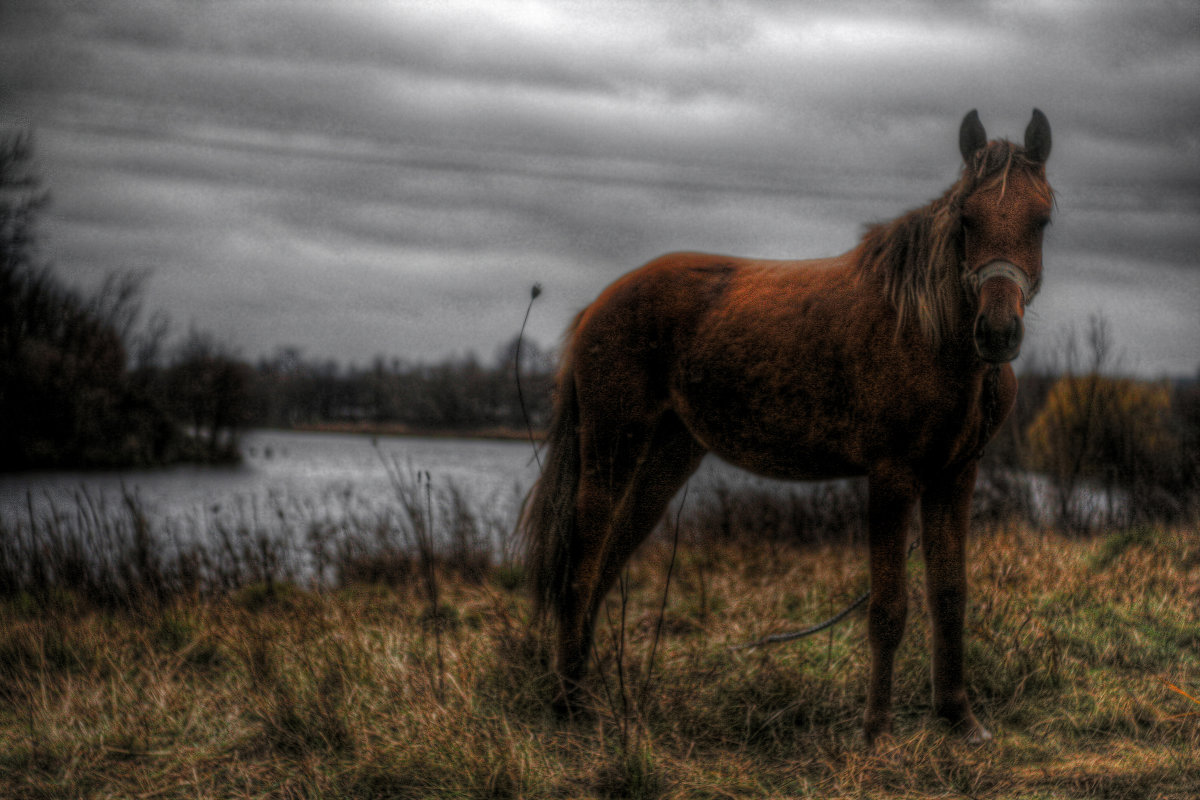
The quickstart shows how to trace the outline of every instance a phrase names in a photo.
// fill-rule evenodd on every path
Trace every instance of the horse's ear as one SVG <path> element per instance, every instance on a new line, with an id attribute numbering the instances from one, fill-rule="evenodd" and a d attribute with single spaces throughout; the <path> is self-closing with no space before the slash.
<path id="1" fill-rule="evenodd" d="M 987 138 L 986 132 L 979 118 L 977 110 L 972 109 L 964 118 L 960 127 L 959 138 L 960 151 L 965 162 L 969 164 L 975 152 L 987 145 Z"/>
<path id="2" fill-rule="evenodd" d="M 1027 158 L 1036 163 L 1045 163 L 1051 149 L 1051 132 L 1047 117 L 1039 109 L 1033 108 L 1032 117 L 1025 131 L 1025 148 Z"/>

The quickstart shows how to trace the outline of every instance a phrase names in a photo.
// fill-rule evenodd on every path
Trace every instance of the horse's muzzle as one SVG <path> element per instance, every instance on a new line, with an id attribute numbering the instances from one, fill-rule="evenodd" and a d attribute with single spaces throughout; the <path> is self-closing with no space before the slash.
<path id="1" fill-rule="evenodd" d="M 976 320 L 974 328 L 974 338 L 976 350 L 981 359 L 990 363 L 1005 363 L 1014 360 L 1019 354 L 1024 332 L 1023 323 L 1019 315 L 1013 314 L 1005 320 L 998 322 L 988 313 L 981 313 Z"/>

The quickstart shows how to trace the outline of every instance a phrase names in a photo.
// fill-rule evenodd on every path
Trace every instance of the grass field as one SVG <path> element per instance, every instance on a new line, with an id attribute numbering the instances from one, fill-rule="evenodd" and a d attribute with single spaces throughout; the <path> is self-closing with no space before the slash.
<path id="1" fill-rule="evenodd" d="M 920 558 L 910 560 L 911 622 L 896 665 L 896 735 L 871 753 L 860 738 L 867 656 L 862 615 L 804 642 L 731 653 L 730 646 L 824 617 L 856 595 L 865 583 L 865 554 L 855 547 L 697 542 L 685 534 L 673 559 L 669 536 L 647 545 L 602 615 L 591 679 L 593 714 L 562 724 L 550 714 L 545 654 L 529 631 L 519 569 L 503 565 L 463 572 L 443 562 L 433 574 L 411 565 L 318 589 L 281 581 L 246 582 L 238 588 L 122 604 L 97 602 L 69 588 L 12 594 L 0 604 L 0 793 L 7 797 L 498 797 L 765 797 L 1192 798 L 1200 796 L 1200 530 L 1143 528 L 1082 540 L 1013 525 L 978 534 L 971 545 L 967 675 L 977 712 L 998 737 L 989 747 L 967 747 L 932 718 Z"/>

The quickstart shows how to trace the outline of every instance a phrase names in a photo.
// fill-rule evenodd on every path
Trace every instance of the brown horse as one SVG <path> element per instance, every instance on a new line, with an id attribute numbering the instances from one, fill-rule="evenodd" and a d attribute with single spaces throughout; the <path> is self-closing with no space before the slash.
<path id="1" fill-rule="evenodd" d="M 974 741 L 991 738 L 971 712 L 963 677 L 964 546 L 979 455 L 1014 403 L 1017 382 L 1009 364 L 1021 347 L 1024 309 L 1042 280 L 1042 236 L 1054 202 L 1043 168 L 1052 144 L 1048 120 L 1035 108 L 1021 147 L 1003 139 L 989 142 L 975 110 L 966 115 L 960 127 L 961 177 L 941 197 L 888 223 L 871 225 L 856 248 L 833 258 L 802 261 L 766 261 L 693 253 L 665 255 L 618 279 L 576 317 L 564 348 L 544 473 L 531 493 L 522 520 L 537 608 L 556 622 L 560 709 L 577 704 L 599 606 L 627 560 L 656 524 L 669 501 L 709 452 L 757 474 L 799 480 L 868 475 L 870 679 L 864 729 L 868 743 L 890 730 L 893 659 L 907 616 L 905 543 L 911 511 L 919 504 L 932 631 L 932 669 L 936 712 Z"/>

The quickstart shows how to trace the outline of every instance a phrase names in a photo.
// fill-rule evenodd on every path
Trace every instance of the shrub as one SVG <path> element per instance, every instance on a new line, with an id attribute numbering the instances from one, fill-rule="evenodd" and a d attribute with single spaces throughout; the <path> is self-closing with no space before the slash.
<path id="1" fill-rule="evenodd" d="M 1059 497 L 1061 521 L 1071 517 L 1068 505 L 1084 480 L 1104 488 L 1111 507 L 1123 506 L 1125 522 L 1171 514 L 1174 510 L 1161 488 L 1172 485 L 1180 467 L 1180 446 L 1172 427 L 1170 391 L 1168 385 L 1093 374 L 1063 376 L 1051 388 L 1044 404 L 1026 432 L 1031 467 L 1049 476 Z M 1114 503 L 1118 489 L 1122 494 L 1121 502 Z"/>

